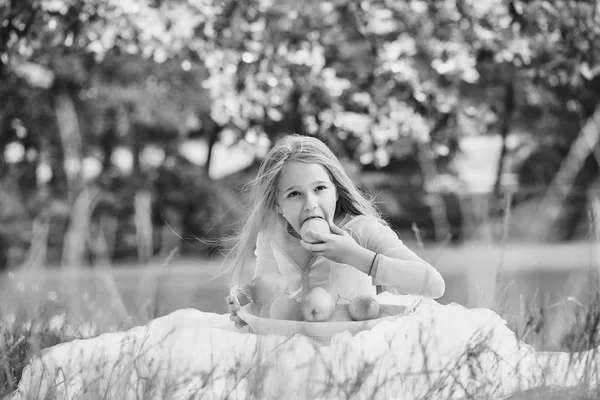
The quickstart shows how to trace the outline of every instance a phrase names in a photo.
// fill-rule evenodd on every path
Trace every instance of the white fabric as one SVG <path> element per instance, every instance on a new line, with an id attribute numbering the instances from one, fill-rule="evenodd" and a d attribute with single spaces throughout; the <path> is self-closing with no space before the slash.
<path id="1" fill-rule="evenodd" d="M 517 340 L 499 316 L 487 309 L 468 309 L 457 305 L 443 306 L 431 300 L 425 300 L 413 315 L 380 324 L 353 337 L 348 332 L 334 336 L 330 344 L 321 346 L 303 336 L 285 337 L 274 335 L 262 336 L 236 330 L 226 316 L 189 309 L 180 310 L 125 332 L 105 334 L 93 339 L 73 341 L 47 349 L 26 368 L 19 386 L 11 399 L 43 398 L 49 392 L 56 399 L 96 398 L 113 399 L 312 399 L 417 399 L 428 395 L 430 399 L 472 398 L 477 395 L 487 398 L 502 398 L 515 392 L 546 384 L 568 386 L 579 384 L 588 361 L 595 367 L 596 361 L 587 353 L 570 367 L 570 355 L 562 353 L 542 355 Z M 415 299 L 411 296 L 394 296 L 385 292 L 377 297 L 381 303 L 410 304 Z"/>

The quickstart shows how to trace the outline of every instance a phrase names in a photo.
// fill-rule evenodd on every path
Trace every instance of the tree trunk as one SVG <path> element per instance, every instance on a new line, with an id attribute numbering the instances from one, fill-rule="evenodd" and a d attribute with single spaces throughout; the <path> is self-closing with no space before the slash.
<path id="1" fill-rule="evenodd" d="M 507 150 L 507 145 L 506 140 L 511 128 L 511 121 L 515 106 L 515 100 L 514 85 L 512 81 L 505 83 L 504 109 L 504 113 L 500 131 L 502 142 L 500 155 L 498 161 L 494 189 L 494 197 L 499 198 L 501 187 L 501 183 Z"/>
<path id="2" fill-rule="evenodd" d="M 433 201 L 431 205 L 431 215 L 437 243 L 441 243 L 448 239 L 451 233 L 445 201 L 442 194 L 436 190 L 428 193 Z M 424 143 L 419 142 L 417 145 L 417 154 L 423 176 L 425 182 L 434 183 L 437 178 L 437 168 L 433 159 L 431 149 Z"/>
<path id="3" fill-rule="evenodd" d="M 210 167 L 212 160 L 214 146 L 218 140 L 222 129 L 222 127 L 215 123 L 215 122 L 211 120 L 204 125 L 207 138 L 207 155 L 205 167 L 205 171 L 207 178 L 210 178 Z"/>
<path id="4" fill-rule="evenodd" d="M 582 179 L 588 172 L 584 167 L 587 160 L 594 156 L 596 162 L 600 161 L 600 149 L 598 145 L 600 138 L 600 105 L 596 107 L 594 114 L 589 119 L 572 145 L 567 156 L 562 163 L 559 170 L 556 174 L 538 208 L 538 217 L 545 221 L 547 225 L 542 237 L 536 239 L 534 231 L 528 232 L 528 239 L 548 240 L 553 231 L 554 225 L 559 218 L 565 215 L 565 206 L 569 207 L 567 201 L 576 194 L 573 190 L 586 190 L 591 184 L 597 174 L 597 167 L 595 172 Z M 579 178 L 581 182 L 576 182 Z"/>
<path id="5" fill-rule="evenodd" d="M 99 265 L 109 265 L 113 259 L 114 255 L 118 225 L 118 219 L 116 213 L 109 211 L 101 210 L 96 214 L 98 214 L 91 222 L 89 236 L 88 240 L 90 249 L 92 253 L 94 266 Z"/>
<path id="6" fill-rule="evenodd" d="M 69 93 L 65 90 L 59 89 L 54 98 L 54 109 L 63 152 L 63 163 L 67 181 L 67 189 L 70 203 L 74 202 L 77 195 L 81 188 L 82 143 L 81 134 L 75 105 Z"/>
<path id="7" fill-rule="evenodd" d="M 95 196 L 83 187 L 81 170 L 83 153 L 81 133 L 75 104 L 66 85 L 57 85 L 57 90 L 54 95 L 54 109 L 62 148 L 63 162 L 67 185 L 68 203 L 71 207 L 68 227 L 64 238 L 62 260 L 62 265 L 66 268 L 62 283 L 66 288 L 70 296 L 76 296 L 79 288 L 79 278 L 77 270 L 84 265 L 87 248 L 86 238 L 89 228 L 89 222 Z M 77 301 L 75 297 L 70 300 Z"/>
<path id="8" fill-rule="evenodd" d="M 138 260 L 143 263 L 148 263 L 153 253 L 153 225 L 151 217 L 151 202 L 152 198 L 150 190 L 141 189 L 136 192 L 134 204 L 135 210 L 135 216 L 136 240 L 138 252 Z"/>
<path id="9" fill-rule="evenodd" d="M 5 146 L 2 146 L 0 143 L 0 179 L 3 179 L 7 171 L 6 164 L 4 157 Z"/>
<path id="10" fill-rule="evenodd" d="M 210 137 L 207 143 L 207 153 L 206 162 L 204 168 L 206 176 L 206 177 L 210 178 L 210 167 L 212 160 L 214 141 L 212 137 Z"/>
<path id="11" fill-rule="evenodd" d="M 591 186 L 598 177 L 598 162 L 594 156 L 590 155 L 577 175 L 574 182 L 573 186 L 567 195 L 562 206 L 556 229 L 556 235 L 558 240 L 570 240 L 577 236 L 579 227 L 581 222 L 587 219 L 589 208 L 588 192 Z"/>
<path id="12" fill-rule="evenodd" d="M 50 224 L 50 220 L 51 216 L 47 215 L 47 213 L 42 212 L 33 221 L 31 242 L 28 250 L 26 258 L 21 266 L 30 271 L 35 271 L 44 268 L 46 260 L 48 245 L 48 239 Z"/>
<path id="13" fill-rule="evenodd" d="M 153 255 L 153 234 L 152 211 L 152 193 L 147 187 L 142 171 L 139 157 L 142 149 L 142 144 L 138 128 L 134 122 L 132 116 L 134 109 L 132 105 L 124 107 L 121 123 L 122 134 L 126 137 L 132 157 L 132 168 L 130 176 L 132 187 L 135 188 L 134 203 L 134 222 L 136 234 L 136 243 L 138 260 L 142 263 L 147 263 Z"/>
<path id="14" fill-rule="evenodd" d="M 100 144 L 102 151 L 103 155 L 102 166 L 102 174 L 107 174 L 110 170 L 112 166 L 112 162 L 111 160 L 115 145 L 117 141 L 118 119 L 117 121 L 118 115 L 116 110 L 112 109 L 106 113 L 106 118 L 108 122 L 108 125 L 102 136 Z"/>
<path id="15" fill-rule="evenodd" d="M 73 204 L 68 228 L 65 237 L 62 258 L 62 264 L 68 269 L 76 269 L 85 263 L 87 251 L 87 239 L 90 231 L 91 215 L 95 206 L 98 196 L 98 192 L 89 188 L 85 188 L 80 193 Z"/>
<path id="16" fill-rule="evenodd" d="M 61 292 L 65 293 L 71 304 L 73 304 L 73 311 L 77 315 L 83 312 L 80 302 L 80 290 L 81 270 L 87 258 L 87 240 L 90 229 L 91 216 L 97 199 L 97 192 L 93 191 L 89 188 L 84 188 L 79 194 L 72 206 L 69 223 L 65 237 L 63 246 L 61 278 Z"/>
<path id="17" fill-rule="evenodd" d="M 160 258 L 165 259 L 174 248 L 180 247 L 184 231 L 184 224 L 183 213 L 174 207 L 166 207 L 163 212 L 165 225 L 164 224 L 161 230 L 161 241 Z"/>
<path id="18" fill-rule="evenodd" d="M 7 171 L 7 166 L 4 157 L 6 146 L 8 143 L 8 129 L 10 129 L 10 125 L 8 119 L 1 114 L 0 114 L 0 132 L 4 132 L 0 136 L 0 179 L 3 179 Z"/>
<path id="19" fill-rule="evenodd" d="M 110 298 L 117 309 L 121 318 L 126 319 L 129 314 L 122 297 L 119 291 L 114 278 L 110 272 L 111 264 L 111 259 L 114 249 L 114 238 L 118 222 L 116 216 L 111 212 L 100 211 L 98 218 L 91 223 L 88 239 L 90 250 L 93 254 L 94 258 L 94 265 L 96 274 L 105 284 L 110 296 Z"/>
<path id="20" fill-rule="evenodd" d="M 140 161 L 140 155 L 142 148 L 142 144 L 138 135 L 137 129 L 136 125 L 131 123 L 129 133 L 130 145 L 130 149 L 132 156 L 132 167 L 131 176 L 132 182 L 134 187 L 139 187 L 143 186 L 143 178 Z"/>

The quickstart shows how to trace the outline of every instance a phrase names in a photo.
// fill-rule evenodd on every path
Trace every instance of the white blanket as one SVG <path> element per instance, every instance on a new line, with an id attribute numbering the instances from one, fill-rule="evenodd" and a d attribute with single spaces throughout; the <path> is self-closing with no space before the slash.
<path id="1" fill-rule="evenodd" d="M 206 313 L 193 309 L 180 310 L 129 331 L 105 334 L 92 339 L 71 341 L 45 350 L 25 369 L 19 386 L 12 399 L 54 398 L 59 399 L 95 398 L 112 399 L 358 399 L 447 399 L 479 396 L 501 398 L 519 391 L 547 385 L 573 386 L 579 384 L 588 367 L 595 368 L 597 363 L 590 352 L 574 357 L 565 353 L 540 354 L 518 340 L 498 315 L 487 309 L 469 309 L 456 305 L 443 306 L 428 299 L 420 305 L 415 313 L 392 322 L 384 322 L 353 337 L 347 332 L 334 336 L 329 345 L 319 345 L 305 336 L 284 337 L 275 335 L 264 336 L 236 330 L 226 315 Z M 407 304 L 415 300 L 409 296 L 395 296 L 385 293 L 378 297 L 381 303 Z"/>

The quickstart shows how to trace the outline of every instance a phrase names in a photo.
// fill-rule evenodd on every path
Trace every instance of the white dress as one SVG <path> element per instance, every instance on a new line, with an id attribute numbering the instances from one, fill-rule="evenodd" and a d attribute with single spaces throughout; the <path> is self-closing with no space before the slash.
<path id="1" fill-rule="evenodd" d="M 582 353 L 577 357 L 564 353 L 541 354 L 519 341 L 498 315 L 487 309 L 467 309 L 458 305 L 443 306 L 432 300 L 424 300 L 413 315 L 381 323 L 370 330 L 352 336 L 346 332 L 334 336 L 329 345 L 319 345 L 305 336 L 258 335 L 235 329 L 226 315 L 206 313 L 193 309 L 180 310 L 125 332 L 104 334 L 92 339 L 71 341 L 45 350 L 25 369 L 18 388 L 12 395 L 12 400 L 41 398 L 66 399 L 92 398 L 115 399 L 408 399 L 503 398 L 516 392 L 546 385 L 573 386 L 580 383 L 583 375 L 589 375 L 595 384 L 596 374 L 585 373 L 598 364 L 591 353 Z M 378 297 L 380 302 L 406 305 L 414 301 L 414 296 L 397 296 L 382 292 Z"/>

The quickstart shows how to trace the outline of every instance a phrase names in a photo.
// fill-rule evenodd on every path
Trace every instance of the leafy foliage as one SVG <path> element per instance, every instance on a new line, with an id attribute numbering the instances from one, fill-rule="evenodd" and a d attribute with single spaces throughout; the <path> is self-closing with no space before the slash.
<path id="1" fill-rule="evenodd" d="M 196 76 L 195 87 L 206 89 L 210 97 L 210 115 L 217 124 L 234 128 L 246 135 L 254 128 L 272 137 L 287 131 L 293 121 L 302 123 L 293 129 L 314 134 L 332 133 L 334 128 L 344 128 L 379 145 L 407 135 L 423 140 L 436 133 L 436 123 L 444 125 L 444 115 L 464 110 L 465 102 L 472 96 L 480 100 L 472 85 L 490 89 L 508 79 L 520 78 L 530 91 L 523 106 L 540 104 L 549 90 L 557 95 L 571 95 L 575 102 L 563 101 L 573 112 L 581 108 L 582 116 L 589 115 L 597 89 L 594 83 L 600 71 L 595 55 L 598 51 L 598 9 L 594 1 L 570 2 L 488 0 L 484 2 L 473 1 L 398 2 L 337 0 L 298 5 L 260 0 L 215 3 L 209 0 L 149 2 L 145 1 L 105 2 L 90 0 L 79 2 L 39 0 L 10 5 L 3 13 L 8 22 L 3 28 L 2 59 L 12 72 L 27 76 L 22 63 L 32 62 L 55 76 L 84 85 L 90 84 L 91 70 L 104 63 L 103 77 L 125 86 L 150 73 L 156 67 L 144 68 L 141 63 L 129 65 L 118 53 L 139 55 L 161 65 L 170 59 L 178 61 L 155 79 L 147 78 L 146 86 L 155 85 L 158 92 L 177 81 L 174 100 L 189 102 L 193 99 L 178 67 L 189 72 L 193 67 L 205 69 L 205 77 Z M 484 95 L 487 105 L 494 109 L 494 97 Z"/>

